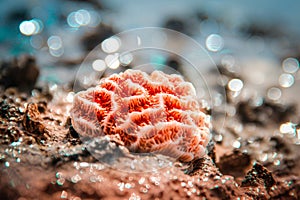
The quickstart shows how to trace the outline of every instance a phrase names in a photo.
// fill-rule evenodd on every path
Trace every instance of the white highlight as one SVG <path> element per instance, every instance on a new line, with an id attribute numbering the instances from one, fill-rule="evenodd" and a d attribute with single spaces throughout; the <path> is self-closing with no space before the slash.
<path id="1" fill-rule="evenodd" d="M 112 69 L 117 69 L 119 67 L 120 63 L 118 58 L 118 54 L 113 54 L 115 55 L 107 55 L 105 58 L 105 62 L 108 67 Z"/>
<path id="2" fill-rule="evenodd" d="M 220 51 L 224 47 L 224 43 L 223 39 L 220 35 L 216 34 L 212 34 L 208 36 L 206 40 L 206 46 L 209 51 L 216 52 Z"/>
<path id="3" fill-rule="evenodd" d="M 101 47 L 104 52 L 109 53 L 113 53 L 117 51 L 120 47 L 121 43 L 119 38 L 115 37 L 110 37 L 112 38 L 109 38 L 105 40 L 101 43 Z"/>
<path id="4" fill-rule="evenodd" d="M 239 79 L 234 79 L 230 80 L 228 84 L 228 88 L 232 91 L 236 92 L 240 91 L 243 87 L 243 82 Z"/>
<path id="5" fill-rule="evenodd" d="M 95 60 L 92 64 L 93 69 L 96 71 L 104 71 L 106 69 L 106 65 L 104 61 L 99 59 L 97 60 Z"/>

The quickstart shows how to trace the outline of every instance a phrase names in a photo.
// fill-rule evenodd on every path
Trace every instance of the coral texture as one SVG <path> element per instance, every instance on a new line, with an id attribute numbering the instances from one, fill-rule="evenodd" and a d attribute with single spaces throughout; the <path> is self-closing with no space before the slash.
<path id="1" fill-rule="evenodd" d="M 181 76 L 177 75 L 169 75 L 159 71 L 154 71 L 150 75 L 138 70 L 128 70 L 119 74 L 114 74 L 101 80 L 99 85 L 93 88 L 80 92 L 75 95 L 71 115 L 73 127 L 81 136 L 96 137 L 106 135 L 123 145 L 133 152 L 158 152 L 178 159 L 184 162 L 187 162 L 203 156 L 207 145 L 210 139 L 210 117 L 203 112 L 202 107 L 197 98 L 195 89 L 191 83 L 185 82 Z"/>

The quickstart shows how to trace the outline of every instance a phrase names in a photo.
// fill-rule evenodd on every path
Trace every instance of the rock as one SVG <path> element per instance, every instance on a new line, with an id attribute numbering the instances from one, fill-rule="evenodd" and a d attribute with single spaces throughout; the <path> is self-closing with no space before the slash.
<path id="1" fill-rule="evenodd" d="M 245 153 L 241 153 L 240 151 L 235 151 L 231 154 L 222 156 L 217 164 L 217 165 L 222 173 L 225 174 L 231 175 L 235 177 L 243 177 L 245 174 L 247 169 L 250 167 L 251 163 L 251 156 Z"/>
<path id="2" fill-rule="evenodd" d="M 32 90 L 36 82 L 40 72 L 38 67 L 36 64 L 35 58 L 32 56 L 27 55 L 23 55 L 19 57 L 7 62 L 2 62 L 0 65 L 0 85 L 2 85 L 5 89 L 9 87 L 17 87 L 19 90 L 24 91 L 30 91 Z"/>
<path id="3" fill-rule="evenodd" d="M 23 123 L 22 123 L 25 130 L 37 136 L 40 136 L 44 138 L 44 137 L 46 134 L 46 129 L 45 127 L 41 122 L 39 109 L 38 111 L 38 105 L 35 103 L 28 103 L 23 120 Z"/>

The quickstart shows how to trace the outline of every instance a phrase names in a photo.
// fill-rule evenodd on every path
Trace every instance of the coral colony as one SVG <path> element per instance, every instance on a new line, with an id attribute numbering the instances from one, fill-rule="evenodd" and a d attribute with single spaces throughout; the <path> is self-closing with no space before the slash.
<path id="1" fill-rule="evenodd" d="M 107 136 L 116 142 L 125 146 L 132 152 L 156 152 L 176 158 L 181 161 L 188 162 L 203 156 L 207 145 L 210 139 L 210 117 L 203 112 L 203 109 L 196 96 L 195 89 L 191 83 L 184 81 L 182 77 L 178 75 L 169 75 L 159 71 L 154 71 L 150 75 L 138 70 L 128 70 L 119 74 L 114 74 L 101 80 L 99 85 L 93 88 L 77 93 L 74 98 L 74 103 L 71 112 L 72 123 L 76 131 L 82 136 L 94 137 Z"/>

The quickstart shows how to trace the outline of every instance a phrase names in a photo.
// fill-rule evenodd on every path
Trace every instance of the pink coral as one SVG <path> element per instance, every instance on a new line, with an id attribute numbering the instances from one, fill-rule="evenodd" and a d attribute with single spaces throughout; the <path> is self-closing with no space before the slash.
<path id="1" fill-rule="evenodd" d="M 72 123 L 76 131 L 82 136 L 96 137 L 107 135 L 125 146 L 130 150 L 134 152 L 157 152 L 177 158 L 182 161 L 187 162 L 203 156 L 207 145 L 210 139 L 210 125 L 209 117 L 204 113 L 200 104 L 197 99 L 195 89 L 192 84 L 183 80 L 181 76 L 177 75 L 168 75 L 160 71 L 155 71 L 150 75 L 138 70 L 128 70 L 119 74 L 114 74 L 107 78 L 103 78 L 98 86 L 76 94 L 71 112 Z"/>

